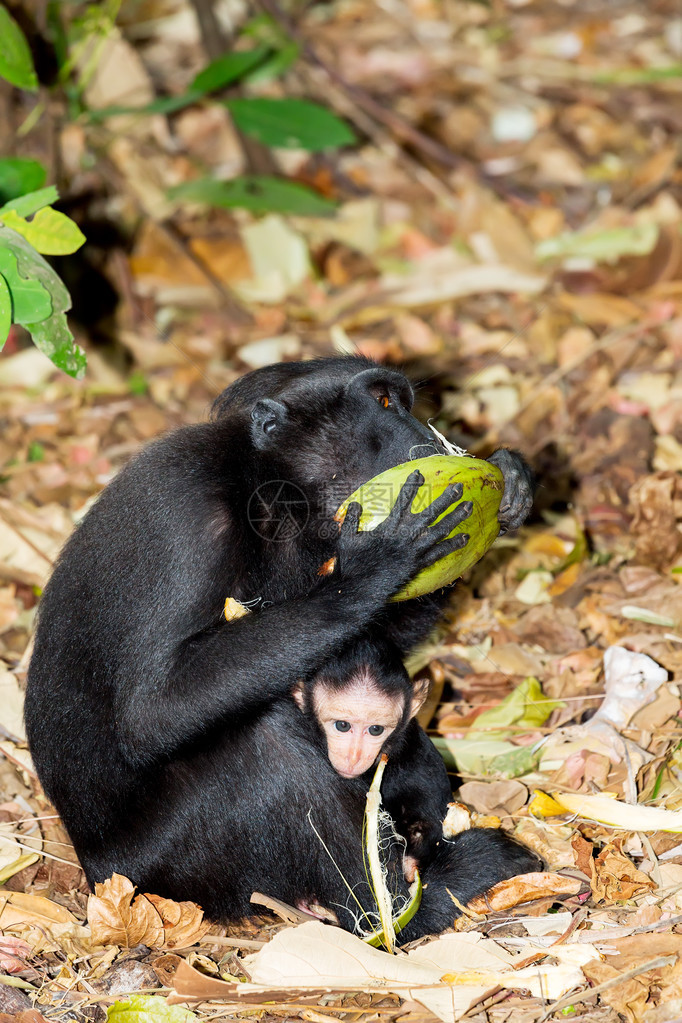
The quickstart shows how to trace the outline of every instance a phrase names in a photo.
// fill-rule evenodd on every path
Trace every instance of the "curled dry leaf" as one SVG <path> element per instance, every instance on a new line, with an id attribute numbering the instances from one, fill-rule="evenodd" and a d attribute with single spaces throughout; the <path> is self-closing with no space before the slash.
<path id="1" fill-rule="evenodd" d="M 148 893 L 147 897 L 157 910 L 162 919 L 165 937 L 164 946 L 170 948 L 183 948 L 194 944 L 206 933 L 210 926 L 209 922 L 203 919 L 203 910 L 196 904 L 189 901 L 178 902 Z"/>
<path id="2" fill-rule="evenodd" d="M 499 883 L 485 896 L 475 898 L 468 903 L 468 908 L 477 913 L 495 912 L 509 909 L 521 904 L 555 895 L 575 895 L 580 891 L 581 885 L 580 881 L 551 872 L 537 872 L 517 876 Z"/>
<path id="3" fill-rule="evenodd" d="M 179 903 L 153 895 L 135 894 L 135 888 L 131 881 L 122 875 L 114 874 L 110 879 L 95 886 L 95 894 L 88 899 L 87 915 L 94 944 L 117 944 L 124 948 L 142 944 L 152 947 L 186 947 L 197 942 L 209 927 L 203 920 L 203 911 L 192 902 Z"/>

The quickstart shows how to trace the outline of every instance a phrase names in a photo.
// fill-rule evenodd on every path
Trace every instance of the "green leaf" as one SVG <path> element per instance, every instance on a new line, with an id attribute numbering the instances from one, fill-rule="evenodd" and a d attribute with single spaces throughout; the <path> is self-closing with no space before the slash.
<path id="1" fill-rule="evenodd" d="M 525 679 L 495 707 L 480 714 L 467 734 L 467 741 L 498 740 L 507 739 L 510 727 L 532 729 L 542 726 L 553 710 L 564 705 L 560 702 L 545 698 L 538 680 L 531 676 Z"/>
<path id="2" fill-rule="evenodd" d="M 29 322 L 38 322 L 52 315 L 53 308 L 50 293 L 39 280 L 28 278 L 20 274 L 16 255 L 0 243 L 0 273 L 8 286 L 11 299 L 11 322 L 18 323 L 25 325 Z"/>
<path id="3" fill-rule="evenodd" d="M 195 1013 L 178 1005 L 170 1005 L 165 997 L 150 995 L 132 995 L 124 1002 L 117 1002 L 107 1009 L 107 1023 L 191 1023 L 198 1018 Z"/>
<path id="4" fill-rule="evenodd" d="M 244 80 L 250 84 L 270 80 L 283 74 L 298 58 L 300 51 L 298 44 L 294 42 L 288 42 L 279 49 L 272 52 L 270 56 L 246 75 Z"/>
<path id="5" fill-rule="evenodd" d="M 46 176 L 46 170 L 37 160 L 8 157 L 0 160 L 0 201 L 5 201 L 15 199 L 43 186 Z"/>
<path id="6" fill-rule="evenodd" d="M 226 182 L 208 178 L 198 179 L 173 188 L 168 193 L 170 198 L 193 201 L 224 208 L 243 208 L 256 213 L 276 212 L 306 216 L 326 216 L 335 213 L 336 204 L 303 185 L 283 179 L 265 176 L 244 176 Z"/>
<path id="7" fill-rule="evenodd" d="M 38 349 L 50 359 L 56 367 L 78 380 L 84 375 L 86 367 L 86 357 L 82 348 L 76 344 L 69 327 L 64 313 L 56 313 L 39 323 L 28 323 L 24 325 L 31 335 L 34 343 Z"/>
<path id="8" fill-rule="evenodd" d="M 3 225 L 0 220 L 0 251 L 7 249 L 14 254 L 17 260 L 18 270 L 22 277 L 34 281 L 39 281 L 47 290 L 51 299 L 53 313 L 66 312 L 71 308 L 71 300 L 68 291 L 55 271 L 39 253 L 19 234 Z"/>
<path id="9" fill-rule="evenodd" d="M 9 286 L 5 278 L 0 273 L 0 351 L 1 351 L 8 337 L 12 322 L 12 301 Z"/>
<path id="10" fill-rule="evenodd" d="M 30 216 L 42 208 L 58 200 L 59 196 L 56 186 L 47 186 L 20 196 L 7 202 L 3 207 L 0 207 L 0 217 L 4 210 L 14 210 L 19 216 L 24 217 Z"/>
<path id="11" fill-rule="evenodd" d="M 299 148 L 314 151 L 355 143 L 356 137 L 347 124 L 325 108 L 309 101 L 294 99 L 245 98 L 228 100 L 226 104 L 238 129 L 266 145 L 285 148 Z"/>
<path id="12" fill-rule="evenodd" d="M 4 78 L 14 86 L 35 92 L 38 87 L 38 82 L 34 68 L 31 52 L 23 32 L 4 6 L 0 6 L 0 77 Z"/>
<path id="13" fill-rule="evenodd" d="M 436 737 L 432 739 L 447 766 L 454 770 L 468 774 L 512 778 L 521 776 L 534 770 L 539 760 L 540 751 L 530 746 L 516 746 L 512 743 L 494 740 L 468 739 L 452 739 Z"/>
<path id="14" fill-rule="evenodd" d="M 246 74 L 264 61 L 269 54 L 269 49 L 263 45 L 250 50 L 228 53 L 216 59 L 199 72 L 191 84 L 188 91 L 198 93 L 202 95 L 215 91 L 243 78 Z"/>
<path id="15" fill-rule="evenodd" d="M 4 224 L 24 237 L 37 251 L 47 255 L 65 255 L 75 252 L 85 241 L 85 237 L 75 223 L 66 215 L 47 206 L 39 210 L 30 222 L 19 216 L 14 209 L 0 209 L 0 219 Z"/>

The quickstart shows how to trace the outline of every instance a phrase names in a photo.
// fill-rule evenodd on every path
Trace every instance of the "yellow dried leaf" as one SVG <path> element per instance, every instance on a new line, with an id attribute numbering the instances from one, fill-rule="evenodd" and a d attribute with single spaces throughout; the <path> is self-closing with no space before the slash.
<path id="1" fill-rule="evenodd" d="M 244 605 L 234 598 L 227 597 L 224 606 L 224 616 L 227 622 L 236 620 L 250 613 L 249 609 Z"/>

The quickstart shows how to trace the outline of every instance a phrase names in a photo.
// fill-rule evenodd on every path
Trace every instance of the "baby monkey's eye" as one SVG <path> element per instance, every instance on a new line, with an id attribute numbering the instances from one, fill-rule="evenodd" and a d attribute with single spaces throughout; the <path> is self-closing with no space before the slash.
<path id="1" fill-rule="evenodd" d="M 384 726 L 376 725 L 371 725 L 368 729 L 369 734 L 376 737 L 382 735 L 384 731 Z"/>
<path id="2" fill-rule="evenodd" d="M 351 727 L 350 723 L 346 721 L 339 720 L 335 722 L 335 727 L 337 731 L 342 732 L 348 732 Z"/>
<path id="3" fill-rule="evenodd" d="M 378 402 L 383 408 L 387 408 L 391 406 L 391 402 L 389 396 L 385 394 L 378 396 Z"/>

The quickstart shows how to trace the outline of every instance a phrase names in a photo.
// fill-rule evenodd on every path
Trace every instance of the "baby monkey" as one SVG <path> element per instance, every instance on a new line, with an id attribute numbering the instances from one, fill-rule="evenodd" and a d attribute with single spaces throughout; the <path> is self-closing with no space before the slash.
<path id="1" fill-rule="evenodd" d="M 396 830 L 406 841 L 405 872 L 410 880 L 416 866 L 421 866 L 433 857 L 442 838 L 442 823 L 452 797 L 451 787 L 443 760 L 417 721 L 416 716 L 427 698 L 429 685 L 424 679 L 411 682 L 398 651 L 393 644 L 375 637 L 366 637 L 346 648 L 314 677 L 294 690 L 293 697 L 309 720 L 318 742 L 338 774 L 367 788 L 380 753 L 387 753 L 388 761 L 382 784 L 382 802 L 395 823 Z"/>

